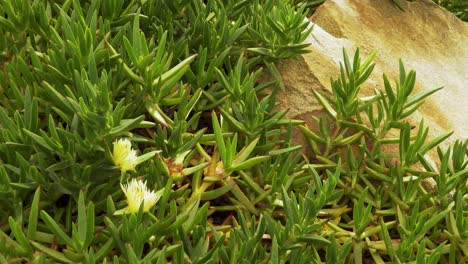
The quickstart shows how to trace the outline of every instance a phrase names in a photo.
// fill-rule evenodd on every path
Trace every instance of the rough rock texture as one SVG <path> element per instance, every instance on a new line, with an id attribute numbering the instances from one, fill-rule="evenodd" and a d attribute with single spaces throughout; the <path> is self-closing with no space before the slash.
<path id="1" fill-rule="evenodd" d="M 288 92 L 277 97 L 282 109 L 289 109 L 289 117 L 304 119 L 310 127 L 314 127 L 311 115 L 320 113 L 320 107 L 310 90 L 330 90 L 330 77 L 339 75 L 339 63 L 342 59 L 342 48 L 345 47 L 352 58 L 355 48 L 359 47 L 363 58 L 375 50 L 379 50 L 375 60 L 376 66 L 373 73 L 361 89 L 361 96 L 373 94 L 374 88 L 383 89 L 382 72 L 392 80 L 398 78 L 398 59 L 402 59 L 407 71 L 414 69 L 418 75 L 415 92 L 442 86 L 446 87 L 430 97 L 410 121 L 416 125 L 423 116 L 426 125 L 430 126 L 430 137 L 434 137 L 447 131 L 454 130 L 454 134 L 444 145 L 450 144 L 456 139 L 468 139 L 468 24 L 463 22 L 449 12 L 428 0 L 420 0 L 403 3 L 405 11 L 401 11 L 390 0 L 329 0 L 319 8 L 311 19 L 315 26 L 307 41 L 311 43 L 310 52 L 297 60 L 286 61 L 278 67 Z M 299 139 L 297 143 L 305 143 Z"/>

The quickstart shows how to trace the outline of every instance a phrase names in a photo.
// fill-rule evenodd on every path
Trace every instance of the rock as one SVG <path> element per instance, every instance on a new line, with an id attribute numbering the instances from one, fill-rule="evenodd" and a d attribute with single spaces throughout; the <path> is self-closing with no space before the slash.
<path id="1" fill-rule="evenodd" d="M 405 11 L 401 11 L 390 0 L 327 0 L 310 19 L 315 24 L 314 29 L 306 41 L 310 43 L 310 53 L 304 55 L 297 60 L 288 60 L 278 66 L 287 92 L 279 95 L 277 99 L 280 108 L 289 110 L 288 117 L 305 120 L 309 127 L 316 127 L 312 116 L 323 112 L 311 90 L 330 92 L 330 77 L 336 78 L 339 73 L 339 64 L 342 60 L 342 48 L 345 47 L 350 57 L 359 46 L 363 59 L 375 50 L 379 50 L 375 60 L 376 66 L 373 73 L 361 89 L 361 96 L 374 95 L 374 89 L 383 89 L 382 73 L 385 73 L 391 80 L 399 78 L 398 59 L 402 59 L 407 71 L 414 69 L 417 74 L 415 93 L 422 90 L 444 86 L 445 88 L 425 100 L 425 104 L 413 116 L 409 122 L 416 126 L 423 117 L 426 125 L 430 127 L 429 137 L 433 138 L 453 129 L 454 134 L 441 145 L 446 146 L 455 140 L 468 138 L 468 82 L 468 24 L 429 0 L 421 0 L 402 3 Z M 305 144 L 304 139 L 298 136 L 295 143 Z"/>

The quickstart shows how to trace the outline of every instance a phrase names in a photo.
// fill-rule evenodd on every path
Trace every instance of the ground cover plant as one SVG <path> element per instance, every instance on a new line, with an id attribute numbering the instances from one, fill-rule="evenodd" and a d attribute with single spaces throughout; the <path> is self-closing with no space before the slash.
<path id="1" fill-rule="evenodd" d="M 394 82 L 384 77 L 385 89 L 368 98 L 359 98 L 359 88 L 373 70 L 373 54 L 363 59 L 357 50 L 351 59 L 344 50 L 340 77 L 331 81 L 333 96 L 315 93 L 328 115 L 319 120 L 320 132 L 314 132 L 300 121 L 283 118 L 286 112 L 275 110 L 275 97 L 283 87 L 274 63 L 305 52 L 307 45 L 302 43 L 310 31 L 303 17 L 320 2 L 303 4 L 298 1 L 274 0 L 233 1 L 228 0 L 62 1 L 0 0 L 0 122 L 0 263 L 362 263 L 368 260 L 378 263 L 464 263 L 468 257 L 467 209 L 468 141 L 458 141 L 446 150 L 436 148 L 450 133 L 428 141 L 424 122 L 414 129 L 405 120 L 438 88 L 419 94 L 413 92 L 416 74 L 400 64 L 400 78 Z M 310 142 L 312 156 L 301 155 L 302 147 L 291 144 L 293 126 L 298 126 Z M 270 83 L 257 82 L 263 70 L 275 77 Z M 436 166 L 425 156 L 430 151 L 435 151 L 439 158 Z M 396 145 L 397 153 L 392 155 L 381 150 L 388 145 Z M 427 178 L 433 178 L 436 184 L 432 188 L 423 187 Z M 399 137 L 389 137 L 389 131 L 398 131 Z"/>
<path id="2" fill-rule="evenodd" d="M 460 0 L 434 0 L 434 2 L 445 8 L 456 15 L 458 17 L 462 20 L 464 21 L 468 21 L 468 4 L 466 1 Z"/>

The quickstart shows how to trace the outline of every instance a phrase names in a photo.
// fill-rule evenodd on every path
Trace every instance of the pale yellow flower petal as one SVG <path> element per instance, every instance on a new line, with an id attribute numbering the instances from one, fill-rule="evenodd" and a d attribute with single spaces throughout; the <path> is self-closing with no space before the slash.
<path id="1" fill-rule="evenodd" d="M 135 168 L 137 164 L 137 158 L 136 151 L 131 148 L 131 142 L 127 139 L 119 139 L 113 143 L 114 145 L 112 158 L 116 166 L 120 167 L 121 170 L 126 171 L 135 170 Z"/>
<path id="2" fill-rule="evenodd" d="M 147 188 L 146 183 L 140 180 L 132 179 L 129 183 L 125 184 L 121 184 L 121 187 L 127 199 L 127 207 L 123 209 L 119 210 L 114 213 L 115 215 L 119 214 L 130 213 L 138 213 L 139 208 L 142 202 L 144 202 L 143 211 L 148 212 L 156 203 L 159 199 L 161 195 L 157 195 L 154 191 L 149 191 Z"/>

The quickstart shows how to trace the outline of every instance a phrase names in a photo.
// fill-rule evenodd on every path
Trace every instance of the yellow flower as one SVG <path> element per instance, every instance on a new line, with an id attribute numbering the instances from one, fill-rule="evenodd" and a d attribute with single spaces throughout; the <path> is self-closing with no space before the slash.
<path id="1" fill-rule="evenodd" d="M 131 148 L 131 142 L 127 139 L 118 139 L 120 140 L 114 142 L 113 153 L 112 158 L 116 166 L 121 167 L 119 168 L 123 171 L 135 170 L 135 168 L 137 164 L 137 158 L 136 151 Z"/>
<path id="2" fill-rule="evenodd" d="M 127 213 L 138 213 L 141 203 L 144 202 L 143 212 L 149 212 L 150 208 L 154 206 L 161 196 L 162 193 L 147 190 L 146 181 L 144 182 L 141 180 L 132 179 L 130 182 L 125 185 L 120 185 L 127 199 L 127 207 L 122 209 L 115 212 L 114 215 L 117 215 Z"/>

